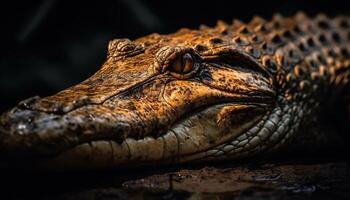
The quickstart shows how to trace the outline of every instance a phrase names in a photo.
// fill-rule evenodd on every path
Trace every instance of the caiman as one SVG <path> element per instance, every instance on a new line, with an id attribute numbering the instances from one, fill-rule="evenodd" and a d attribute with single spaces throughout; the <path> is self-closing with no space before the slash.
<path id="1" fill-rule="evenodd" d="M 172 34 L 163 35 L 153 34 L 133 40 L 125 39 L 115 39 L 109 42 L 107 58 L 98 71 L 88 79 L 56 94 L 45 98 L 35 97 L 24 100 L 10 110 L 2 114 L 0 120 L 0 160 L 20 164 L 24 169 L 30 162 L 45 169 L 81 170 L 86 169 L 104 169 L 122 166 L 137 166 L 238 159 L 275 152 L 293 142 L 295 138 L 307 138 L 316 141 L 321 137 L 321 133 L 310 133 L 306 127 L 311 121 L 320 123 L 319 118 L 321 112 L 332 98 L 349 86 L 350 70 L 350 18 L 346 16 L 330 18 L 322 14 L 310 18 L 301 12 L 294 16 L 286 17 L 276 14 L 268 21 L 260 17 L 254 17 L 248 24 L 235 19 L 231 25 L 219 20 L 215 27 L 201 26 L 197 31 L 184 28 Z"/>

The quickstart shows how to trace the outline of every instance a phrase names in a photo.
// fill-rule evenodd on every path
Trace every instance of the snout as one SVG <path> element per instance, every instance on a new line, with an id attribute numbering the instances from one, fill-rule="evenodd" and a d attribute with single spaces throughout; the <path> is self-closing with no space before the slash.
<path id="1" fill-rule="evenodd" d="M 25 109 L 21 109 L 16 107 L 9 111 L 1 115 L 0 122 L 0 153 L 2 157 L 14 158 L 15 157 L 29 157 L 34 155 L 41 156 L 54 153 L 57 149 L 52 147 L 52 145 L 43 141 L 49 136 L 54 140 L 58 137 L 61 126 L 60 122 L 60 116 L 53 114 L 49 114 Z"/>
<path id="2" fill-rule="evenodd" d="M 68 113 L 62 114 L 50 113 L 18 107 L 16 107 L 0 116 L 0 158 L 15 159 L 21 158 L 26 159 L 46 157 L 51 157 L 76 146 L 80 144 L 100 140 L 112 140 L 116 142 L 121 142 L 132 132 L 136 131 L 137 126 L 130 127 L 131 122 L 135 122 L 136 116 L 131 112 L 126 110 L 120 109 L 112 113 L 111 110 L 96 105 L 86 106 Z"/>

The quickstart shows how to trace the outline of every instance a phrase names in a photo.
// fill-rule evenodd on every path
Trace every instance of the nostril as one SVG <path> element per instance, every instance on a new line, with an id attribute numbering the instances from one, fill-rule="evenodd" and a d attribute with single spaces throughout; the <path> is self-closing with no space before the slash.
<path id="1" fill-rule="evenodd" d="M 22 135 L 27 134 L 32 130 L 35 128 L 35 123 L 34 125 L 33 120 L 37 115 L 38 117 L 38 113 L 33 111 L 27 110 L 25 109 L 15 108 L 4 114 L 1 117 L 0 125 L 4 128 L 3 129 L 9 134 L 15 134 Z"/>
<path id="2" fill-rule="evenodd" d="M 5 157 L 14 158 L 19 156 L 22 157 L 36 153 L 36 148 L 40 143 L 40 139 L 37 133 L 37 120 L 40 118 L 45 117 L 45 114 L 16 107 L 8 112 L 4 113 L 0 117 L 0 157 Z"/>
<path id="3" fill-rule="evenodd" d="M 12 131 L 10 132 L 20 135 L 25 135 L 30 134 L 31 131 L 29 131 L 34 129 L 34 125 L 29 121 L 29 123 L 26 121 L 22 122 L 18 122 L 18 123 L 13 125 L 12 127 Z"/>

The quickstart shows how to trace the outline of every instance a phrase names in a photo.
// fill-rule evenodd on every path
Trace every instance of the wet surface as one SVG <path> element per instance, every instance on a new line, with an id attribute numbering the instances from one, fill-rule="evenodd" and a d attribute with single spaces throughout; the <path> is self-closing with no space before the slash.
<path id="1" fill-rule="evenodd" d="M 3 187 L 2 192 L 7 199 L 94 199 L 282 199 L 349 199 L 350 179 L 350 170 L 349 163 L 345 161 L 334 161 L 328 162 L 323 160 L 310 162 L 313 158 L 304 159 L 300 161 L 274 163 L 270 162 L 262 164 L 241 164 L 237 165 L 226 163 L 222 163 L 217 165 L 188 167 L 184 166 L 174 168 L 168 167 L 160 169 L 127 169 L 105 172 L 88 172 L 52 174 L 38 173 L 34 174 L 26 173 L 1 173 Z"/>

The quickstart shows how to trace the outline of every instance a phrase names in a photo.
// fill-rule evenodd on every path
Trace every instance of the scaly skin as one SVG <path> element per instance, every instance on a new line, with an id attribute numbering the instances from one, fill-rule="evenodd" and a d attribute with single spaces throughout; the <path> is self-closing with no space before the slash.
<path id="1" fill-rule="evenodd" d="M 231 26 L 220 21 L 216 27 L 211 28 L 203 26 L 198 30 L 182 29 L 175 33 L 167 35 L 152 34 L 132 41 L 125 39 L 116 39 L 109 43 L 107 60 L 93 76 L 79 84 L 48 97 L 42 98 L 36 97 L 25 100 L 9 111 L 3 114 L 0 119 L 0 154 L 10 162 L 25 163 L 26 168 L 31 163 L 46 169 L 87 169 L 167 163 L 176 163 L 225 159 L 234 159 L 278 150 L 298 135 L 308 134 L 302 127 L 313 119 L 317 121 L 317 114 L 326 103 L 329 95 L 341 90 L 349 83 L 350 65 L 349 55 L 350 23 L 349 17 L 338 17 L 331 19 L 323 15 L 319 15 L 311 19 L 300 13 L 293 17 L 284 18 L 276 14 L 270 22 L 255 16 L 248 24 L 235 20 Z"/>

